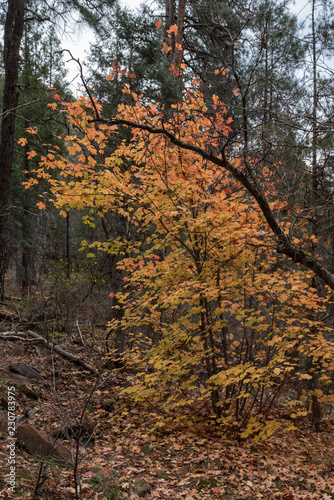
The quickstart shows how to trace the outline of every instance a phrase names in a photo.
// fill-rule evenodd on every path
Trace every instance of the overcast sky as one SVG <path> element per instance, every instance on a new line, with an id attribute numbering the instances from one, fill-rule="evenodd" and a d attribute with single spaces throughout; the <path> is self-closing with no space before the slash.
<path id="1" fill-rule="evenodd" d="M 84 62 L 89 51 L 90 43 L 94 42 L 94 36 L 92 31 L 85 29 L 69 35 L 64 35 L 62 44 L 64 49 L 69 49 L 75 59 L 79 59 L 81 63 Z M 72 91 L 75 92 L 80 85 L 79 73 L 77 64 L 73 61 L 69 61 L 69 56 L 65 52 L 64 57 L 68 74 L 67 78 L 71 85 Z M 141 0 L 121 0 L 120 2 L 122 6 L 126 6 L 132 9 L 134 9 L 139 6 L 142 2 Z"/>

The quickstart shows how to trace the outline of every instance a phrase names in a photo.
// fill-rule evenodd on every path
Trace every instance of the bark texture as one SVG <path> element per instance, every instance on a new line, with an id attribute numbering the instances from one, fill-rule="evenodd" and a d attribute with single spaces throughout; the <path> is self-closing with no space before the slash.
<path id="1" fill-rule="evenodd" d="M 178 3 L 176 7 L 176 0 L 167 0 L 166 3 L 165 28 L 165 41 L 170 35 L 170 45 L 171 49 L 168 54 L 168 58 L 171 64 L 176 68 L 180 66 L 182 59 L 182 50 L 180 50 L 179 46 L 182 46 L 184 33 L 185 10 L 186 6 L 186 0 L 178 0 Z M 168 36 L 168 31 L 173 25 L 177 25 L 177 34 L 172 33 Z"/>
<path id="2" fill-rule="evenodd" d="M 0 152 L 0 296 L 2 301 L 4 298 L 4 280 L 9 261 L 8 234 L 8 217 L 9 199 L 10 179 L 12 167 L 15 132 L 15 121 L 16 109 L 19 98 L 19 93 L 17 89 L 19 68 L 19 50 L 23 32 L 24 22 L 24 0 L 8 0 L 8 4 L 4 34 L 4 57 L 5 79 L 3 98 L 3 109 L 1 127 Z"/>

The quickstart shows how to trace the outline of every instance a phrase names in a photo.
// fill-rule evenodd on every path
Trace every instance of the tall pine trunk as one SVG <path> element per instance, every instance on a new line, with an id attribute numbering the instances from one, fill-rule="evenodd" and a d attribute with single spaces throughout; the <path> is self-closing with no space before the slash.
<path id="1" fill-rule="evenodd" d="M 10 179 L 12 166 L 15 131 L 15 111 L 18 103 L 19 95 L 17 88 L 19 67 L 19 52 L 24 24 L 24 0 L 8 0 L 8 8 L 6 18 L 4 36 L 4 57 L 5 79 L 3 98 L 3 111 L 1 127 L 0 152 L 0 296 L 3 301 L 5 293 L 4 288 L 5 275 L 9 261 L 8 234 L 8 219 L 9 197 Z"/>
<path id="2" fill-rule="evenodd" d="M 312 0 L 312 12 L 311 16 L 312 38 L 312 57 L 313 89 L 312 131 L 312 184 L 314 208 L 316 212 L 321 202 L 320 196 L 321 184 L 320 180 L 321 172 L 321 168 L 319 167 L 317 154 L 318 140 L 318 102 L 317 57 L 316 23 L 315 19 L 316 7 L 316 1 Z M 317 396 L 317 392 L 320 388 L 320 380 L 313 358 L 308 358 L 307 363 L 312 378 L 309 385 L 312 393 L 311 398 L 312 424 L 316 431 L 320 431 L 321 426 L 322 414 L 321 404 Z M 318 289 L 319 295 L 321 293 L 316 279 L 314 277 L 312 286 Z M 313 225 L 313 233 L 316 238 L 318 235 L 317 226 Z M 313 245 L 313 254 L 316 254 L 316 242 Z M 313 331 L 316 335 L 316 328 L 313 328 Z"/>

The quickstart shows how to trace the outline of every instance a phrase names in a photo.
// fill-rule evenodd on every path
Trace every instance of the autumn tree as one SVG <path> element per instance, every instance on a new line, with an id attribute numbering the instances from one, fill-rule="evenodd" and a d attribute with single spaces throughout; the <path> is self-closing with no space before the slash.
<path id="1" fill-rule="evenodd" d="M 67 137 L 68 153 L 65 157 L 53 147 L 43 156 L 30 185 L 42 178 L 49 181 L 53 201 L 64 216 L 70 209 L 85 210 L 84 219 L 88 225 L 94 225 L 96 216 L 103 220 L 106 213 L 116 213 L 138 230 L 136 239 L 124 233 L 105 242 L 83 243 L 83 248 L 102 250 L 118 256 L 118 268 L 123 274 L 124 290 L 111 289 L 115 309 L 123 312 L 110 323 L 111 332 L 122 332 L 128 348 L 121 353 L 136 372 L 136 383 L 129 390 L 137 399 L 160 403 L 178 419 L 177 408 L 207 408 L 209 401 L 215 421 L 239 426 L 245 436 L 256 432 L 265 437 L 275 430 L 276 424 L 261 425 L 261 420 L 271 412 L 280 394 L 284 397 L 287 387 L 294 387 L 297 397 L 288 403 L 295 409 L 309 397 L 316 402 L 331 401 L 326 392 L 332 370 L 332 344 L 327 338 L 331 331 L 322 320 L 329 298 L 329 289 L 334 289 L 334 277 L 314 249 L 317 237 L 309 228 L 309 219 L 301 216 L 303 210 L 290 194 L 281 188 L 281 174 L 286 166 L 283 162 L 274 162 L 264 149 L 263 125 L 267 123 L 262 110 L 250 117 L 248 105 L 252 98 L 252 78 L 269 64 L 262 41 L 254 61 L 247 56 L 247 49 L 231 70 L 238 84 L 233 95 L 242 99 L 240 111 L 234 123 L 220 97 L 198 78 L 182 87 L 182 79 L 189 69 L 185 61 L 170 65 L 171 74 L 182 93 L 169 107 L 137 93 L 128 70 L 114 60 L 108 81 L 117 81 L 122 77 L 130 77 L 123 87 L 124 99 L 115 116 L 105 117 L 102 104 L 95 100 L 91 90 L 86 86 L 87 95 L 76 102 L 55 102 L 49 106 L 67 116 L 70 133 Z M 173 24 L 166 31 L 167 38 L 161 43 L 168 57 L 179 32 L 178 24 Z M 228 67 L 212 68 L 212 78 L 229 79 Z M 250 137 L 252 120 L 260 125 L 261 135 Z M 245 78 L 245 86 L 241 85 L 244 74 L 240 69 L 250 59 L 250 71 Z M 314 276 L 324 282 L 322 294 L 314 284 Z M 176 50 L 187 54 L 179 40 L 175 45 Z M 267 101 L 271 91 L 261 87 Z M 319 381 L 318 385 L 307 384 L 310 379 Z M 115 354 L 120 355 L 115 341 Z M 155 28 L 162 29 L 159 20 Z M 247 24 L 251 21 L 247 11 Z"/>
<path id="2" fill-rule="evenodd" d="M 124 357 L 137 371 L 137 383 L 129 390 L 137 399 L 160 403 L 180 419 L 177 408 L 206 407 L 209 400 L 216 420 L 224 424 L 237 424 L 247 435 L 258 431 L 264 437 L 275 430 L 276 424 L 268 424 L 260 430 L 260 420 L 269 414 L 277 398 L 293 380 L 295 386 L 312 377 L 303 370 L 300 361 L 310 354 L 320 375 L 322 384 L 330 383 L 331 347 L 324 335 L 325 327 L 319 320 L 309 320 L 325 307 L 326 302 L 311 286 L 312 274 L 299 268 L 286 272 L 284 259 L 277 257 L 275 239 L 270 231 L 277 227 L 282 241 L 284 237 L 294 251 L 299 247 L 301 236 L 309 249 L 313 240 L 301 227 L 299 236 L 288 240 L 286 235 L 291 227 L 290 217 L 281 217 L 287 202 L 276 197 L 270 168 L 263 166 L 261 173 L 261 192 L 257 180 L 253 178 L 256 160 L 239 155 L 228 143 L 232 123 L 223 104 L 215 94 L 209 107 L 196 79 L 180 104 L 173 105 L 168 122 L 164 120 L 164 111 L 152 103 L 146 104 L 125 85 L 124 92 L 134 104 L 120 106 L 116 117 L 109 122 L 95 116 L 101 112 L 101 104 L 82 98 L 76 103 L 63 103 L 70 124 L 81 131 L 67 137 L 69 158 L 50 152 L 41 158 L 41 166 L 36 172 L 37 177 L 48 178 L 56 206 L 65 213 L 70 207 L 82 210 L 88 207 L 101 218 L 108 210 L 120 213 L 138 228 L 137 242 L 120 237 L 105 243 L 96 242 L 89 246 L 122 256 L 119 266 L 124 272 L 125 290 L 116 294 L 124 314 L 109 325 L 114 332 L 121 330 L 129 342 Z M 131 141 L 123 140 L 114 153 L 104 155 L 110 136 L 117 136 L 123 125 L 132 127 Z M 212 154 L 223 140 L 228 141 L 222 158 Z M 51 176 L 54 168 L 61 174 L 57 180 Z M 326 400 L 321 387 L 316 397 Z M 278 247 L 282 255 L 288 249 Z M 299 250 L 300 259 L 307 255 Z"/>

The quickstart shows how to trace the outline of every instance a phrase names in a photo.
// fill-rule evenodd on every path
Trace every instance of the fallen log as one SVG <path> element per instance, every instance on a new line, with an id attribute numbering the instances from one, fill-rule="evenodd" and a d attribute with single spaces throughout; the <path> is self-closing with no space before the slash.
<path id="1" fill-rule="evenodd" d="M 19 336 L 22 335 L 26 335 L 22 332 L 18 332 L 18 334 L 15 334 L 11 332 L 4 332 L 4 333 L 0 335 L 0 339 L 5 340 L 15 341 L 16 340 L 23 340 L 23 341 L 27 340 L 26 338 Z"/>
<path id="2" fill-rule="evenodd" d="M 99 374 L 98 370 L 94 367 L 81 358 L 80 358 L 49 342 L 44 338 L 36 333 L 28 329 L 28 335 L 35 339 L 37 339 L 44 344 L 47 348 L 56 353 L 75 364 L 81 366 L 87 370 L 95 374 Z"/>

